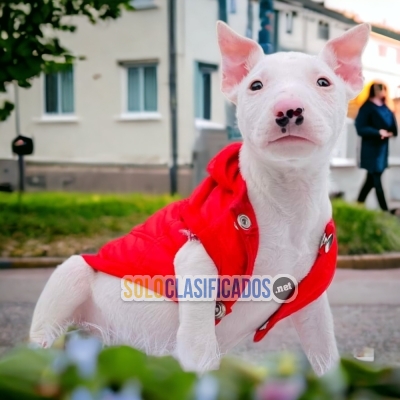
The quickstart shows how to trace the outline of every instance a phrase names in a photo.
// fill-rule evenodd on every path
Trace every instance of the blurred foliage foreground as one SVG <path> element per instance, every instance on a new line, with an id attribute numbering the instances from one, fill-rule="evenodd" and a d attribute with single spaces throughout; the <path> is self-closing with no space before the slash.
<path id="1" fill-rule="evenodd" d="M 131 230 L 133 226 L 143 221 L 157 210 L 176 199 L 169 196 L 156 196 L 139 194 L 123 195 L 100 195 L 76 193 L 26 193 L 19 199 L 17 194 L 0 193 L 0 256 L 6 257 L 19 256 L 60 256 L 65 257 L 77 253 L 94 252 L 103 244 L 112 238 L 125 234 Z M 333 212 L 338 234 L 340 254 L 375 254 L 400 250 L 400 222 L 398 218 L 379 211 L 367 210 L 361 206 L 340 201 L 333 201 Z"/>
<path id="2" fill-rule="evenodd" d="M 171 357 L 150 357 L 137 350 L 126 346 L 103 348 L 100 342 L 92 337 L 82 337 L 75 332 L 60 340 L 50 349 L 37 349 L 22 347 L 15 349 L 0 359 L 0 398 L 8 400 L 22 399 L 27 400 L 51 399 L 74 400 L 179 400 L 183 399 L 198 400 L 281 400 L 312 399 L 330 400 L 351 399 L 358 400 L 394 398 L 400 398 L 400 369 L 388 368 L 378 370 L 352 360 L 342 360 L 340 367 L 318 379 L 310 370 L 306 361 L 288 354 L 272 355 L 259 367 L 234 359 L 223 359 L 220 370 L 197 376 L 193 373 L 183 372 L 177 361 Z"/>

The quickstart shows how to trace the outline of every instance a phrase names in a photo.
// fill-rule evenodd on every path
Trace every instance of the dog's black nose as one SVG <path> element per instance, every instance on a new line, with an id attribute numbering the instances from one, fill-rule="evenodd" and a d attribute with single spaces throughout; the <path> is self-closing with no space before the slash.
<path id="1" fill-rule="evenodd" d="M 275 120 L 278 125 L 283 128 L 286 127 L 286 126 L 289 122 L 290 121 L 289 117 L 285 116 L 281 116 L 283 117 L 280 117 Z"/>
<path id="2" fill-rule="evenodd" d="M 304 108 L 302 103 L 299 99 L 291 98 L 286 98 L 278 101 L 275 105 L 273 109 L 274 114 L 276 118 L 275 121 L 279 127 L 284 128 L 288 125 L 291 119 L 294 118 L 295 125 L 301 125 L 304 120 Z"/>
<path id="3" fill-rule="evenodd" d="M 296 125 L 300 125 L 303 123 L 304 119 L 304 108 L 299 107 L 295 109 L 289 109 L 284 112 L 285 111 L 278 111 L 276 114 L 276 122 L 281 128 L 285 128 L 289 123 L 292 118 L 296 118 L 295 119 L 294 121 Z"/>

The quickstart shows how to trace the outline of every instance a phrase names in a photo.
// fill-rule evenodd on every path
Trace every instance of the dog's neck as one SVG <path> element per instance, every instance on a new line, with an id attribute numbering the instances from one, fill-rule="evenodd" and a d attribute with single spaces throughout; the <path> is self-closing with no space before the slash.
<path id="1" fill-rule="evenodd" d="M 306 165 L 291 165 L 288 163 L 279 164 L 262 162 L 245 143 L 242 147 L 240 155 L 240 167 L 241 173 L 246 183 L 250 199 L 254 207 L 259 209 L 257 214 L 261 211 L 260 208 L 264 206 L 271 211 L 287 217 L 291 219 L 295 218 L 298 220 L 307 219 L 309 215 L 315 214 L 321 212 L 325 214 L 330 212 L 329 193 L 329 159 L 322 159 L 318 162 L 310 163 Z"/>

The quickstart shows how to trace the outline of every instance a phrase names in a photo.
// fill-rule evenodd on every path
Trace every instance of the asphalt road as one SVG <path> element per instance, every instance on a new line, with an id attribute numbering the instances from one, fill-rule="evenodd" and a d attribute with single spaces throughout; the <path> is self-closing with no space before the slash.
<path id="1" fill-rule="evenodd" d="M 348 355 L 365 347 L 373 347 L 375 352 L 375 362 L 381 364 L 400 365 L 400 267 L 399 269 L 375 271 L 338 270 L 333 283 L 329 290 L 329 296 L 335 321 L 336 335 L 340 352 Z M 0 270 L 0 353 L 27 339 L 30 322 L 35 303 L 45 283 L 52 271 L 51 269 L 33 269 L 31 270 Z M 252 362 L 257 362 L 262 360 L 266 352 L 288 350 L 301 351 L 296 332 L 292 328 L 289 322 L 284 320 L 273 329 L 264 340 L 256 344 L 249 339 L 236 348 L 233 353 Z"/>

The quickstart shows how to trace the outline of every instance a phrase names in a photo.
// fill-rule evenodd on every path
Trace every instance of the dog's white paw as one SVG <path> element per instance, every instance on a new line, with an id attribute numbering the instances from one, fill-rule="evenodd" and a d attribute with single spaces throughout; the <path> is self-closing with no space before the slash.
<path id="1" fill-rule="evenodd" d="M 316 375 L 321 376 L 325 374 L 329 371 L 338 366 L 340 358 L 338 353 L 333 353 L 331 354 L 318 355 L 316 354 L 309 354 L 308 357 L 310 363 Z"/>
<path id="2" fill-rule="evenodd" d="M 211 370 L 218 369 L 220 364 L 220 357 L 218 343 L 215 335 L 215 331 L 204 334 L 204 332 L 194 332 L 190 330 L 179 328 L 177 335 L 176 355 L 183 369 L 186 371 L 201 373 Z"/>

